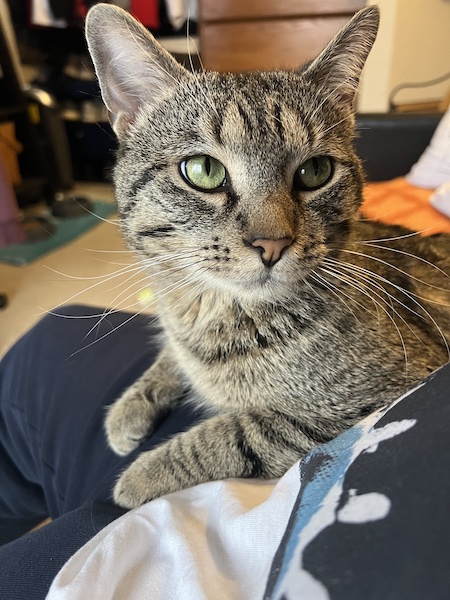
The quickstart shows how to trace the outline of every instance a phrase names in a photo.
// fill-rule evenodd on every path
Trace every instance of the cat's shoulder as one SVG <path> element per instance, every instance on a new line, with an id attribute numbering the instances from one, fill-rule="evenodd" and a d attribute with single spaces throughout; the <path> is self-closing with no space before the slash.
<path id="1" fill-rule="evenodd" d="M 431 270 L 435 276 L 439 270 L 435 266 L 440 266 L 446 274 L 450 273 L 450 235 L 446 233 L 429 234 L 426 230 L 420 232 L 411 230 L 399 225 L 389 225 L 381 222 L 361 219 L 354 222 L 350 243 L 354 250 L 357 248 L 366 255 L 376 255 L 388 263 L 397 263 L 402 262 L 410 264 L 417 268 Z"/>
<path id="2" fill-rule="evenodd" d="M 430 234 L 428 230 L 418 231 L 412 230 L 400 225 L 385 224 L 380 221 L 368 220 L 362 218 L 355 221 L 353 229 L 352 241 L 357 241 L 371 243 L 381 242 L 398 243 L 405 246 L 411 246 L 440 249 L 445 252 L 446 257 L 450 255 L 450 234 L 446 233 L 440 233 Z"/>

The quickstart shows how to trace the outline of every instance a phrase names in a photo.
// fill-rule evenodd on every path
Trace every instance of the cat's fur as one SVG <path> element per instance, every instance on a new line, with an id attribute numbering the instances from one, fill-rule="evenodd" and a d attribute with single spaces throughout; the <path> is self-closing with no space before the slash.
<path id="1" fill-rule="evenodd" d="M 448 269 L 449 244 L 445 235 L 424 239 L 397 228 L 357 220 L 363 180 L 361 165 L 353 149 L 354 125 L 352 107 L 360 73 L 375 38 L 379 15 L 375 6 L 360 11 L 317 58 L 299 71 L 241 74 L 189 73 L 172 59 L 135 20 L 114 6 L 96 5 L 87 19 L 87 38 L 111 121 L 121 143 L 114 176 L 124 236 L 147 266 L 159 304 L 164 346 L 156 363 L 112 406 L 105 421 L 109 443 L 118 454 L 128 454 L 148 435 L 158 418 L 184 394 L 210 411 L 210 418 L 139 457 L 121 476 L 113 493 L 117 503 L 131 508 L 153 498 L 206 481 L 232 477 L 278 477 L 317 444 L 329 440 L 379 406 L 390 402 L 448 359 L 447 340 L 450 334 L 448 279 L 441 269 Z M 229 175 L 228 188 L 213 194 L 195 190 L 181 176 L 179 164 L 192 155 L 209 155 L 221 161 Z M 313 156 L 331 156 L 335 165 L 332 180 L 316 191 L 301 191 L 293 185 L 295 170 Z M 253 240 L 289 240 L 276 264 L 262 260 L 271 254 Z"/>

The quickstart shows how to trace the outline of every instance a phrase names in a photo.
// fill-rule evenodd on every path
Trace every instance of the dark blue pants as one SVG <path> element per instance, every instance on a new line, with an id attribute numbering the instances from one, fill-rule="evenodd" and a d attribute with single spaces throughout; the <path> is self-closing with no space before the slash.
<path id="1" fill-rule="evenodd" d="M 100 530 L 124 512 L 111 502 L 111 491 L 118 474 L 142 449 L 149 449 L 170 435 L 186 428 L 198 418 L 189 407 L 180 406 L 172 411 L 137 452 L 125 458 L 116 457 L 107 447 L 103 429 L 105 408 L 151 364 L 157 353 L 155 330 L 149 326 L 147 318 L 119 313 L 111 316 L 86 337 L 99 318 L 76 318 L 46 317 L 14 346 L 0 364 L 0 538 L 0 600 L 35 600 L 44 598 L 54 577 L 67 559 Z M 385 492 L 393 504 L 388 519 L 356 525 L 336 521 L 311 542 L 305 555 L 309 571 L 326 583 L 332 599 L 361 598 L 403 600 L 450 599 L 450 581 L 448 566 L 450 558 L 449 479 L 450 369 L 448 365 L 435 373 L 426 384 L 394 407 L 383 420 L 413 419 L 418 422 L 410 431 L 383 443 L 376 453 L 363 453 L 345 474 L 345 489 L 359 493 Z M 286 548 L 290 548 L 289 527 L 274 561 L 268 587 L 277 582 Z M 60 310 L 63 314 L 74 317 L 98 313 L 94 308 L 73 307 Z M 291 516 L 290 525 L 295 524 L 302 497 L 309 487 L 306 479 Z M 49 515 L 53 522 L 33 533 L 24 533 Z M 323 468 L 312 459 L 302 468 Z"/>
<path id="2" fill-rule="evenodd" d="M 71 318 L 47 316 L 20 340 L 9 352 L 0 364 L 0 544 L 0 599 L 44 598 L 52 579 L 67 559 L 103 527 L 125 512 L 112 503 L 111 492 L 118 475 L 135 457 L 136 453 L 123 458 L 117 456 L 107 447 L 103 426 L 105 407 L 116 399 L 153 361 L 158 351 L 154 328 L 149 325 L 150 318 L 120 313 L 110 315 L 85 338 L 89 330 L 99 321 L 99 317 L 83 318 L 98 313 L 102 310 L 83 307 L 65 307 L 59 312 Z M 180 407 L 169 415 L 139 450 L 149 449 L 170 435 L 187 427 L 196 417 L 190 407 Z M 50 515 L 52 523 L 37 531 L 18 538 Z"/>

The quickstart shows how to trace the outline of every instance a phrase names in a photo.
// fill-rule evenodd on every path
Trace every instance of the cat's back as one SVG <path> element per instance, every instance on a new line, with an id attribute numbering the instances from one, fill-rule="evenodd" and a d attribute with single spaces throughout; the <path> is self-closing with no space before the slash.
<path id="1" fill-rule="evenodd" d="M 389 314 L 406 336 L 415 335 L 418 330 L 428 337 L 427 345 L 434 345 L 445 353 L 448 361 L 448 350 L 447 345 L 450 341 L 450 234 L 423 235 L 399 226 L 386 225 L 382 223 L 362 220 L 356 222 L 349 242 L 343 246 L 338 259 L 343 269 L 352 274 L 355 282 L 363 282 L 367 293 L 387 307 L 386 298 L 391 303 Z"/>

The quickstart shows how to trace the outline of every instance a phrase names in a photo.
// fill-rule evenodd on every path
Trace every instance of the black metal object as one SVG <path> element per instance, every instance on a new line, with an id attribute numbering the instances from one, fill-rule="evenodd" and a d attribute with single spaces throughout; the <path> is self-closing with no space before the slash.
<path id="1" fill-rule="evenodd" d="M 46 141 L 40 138 L 32 121 L 28 108 L 28 100 L 21 83 L 12 58 L 4 27 L 0 23 L 0 65 L 2 75 L 0 79 L 0 121 L 10 120 L 15 123 L 17 137 L 22 144 L 24 149 L 19 158 L 20 167 L 23 178 L 23 183 L 15 189 L 19 205 L 33 200 L 44 199 L 48 202 L 52 202 L 55 190 L 52 183 L 51 170 L 45 159 Z"/>
<path id="2" fill-rule="evenodd" d="M 358 136 L 355 143 L 356 150 L 363 161 L 366 176 L 368 181 L 374 181 L 387 180 L 406 175 L 414 163 L 418 160 L 428 144 L 442 116 L 441 114 L 408 114 L 389 113 L 385 114 L 359 114 L 356 119 Z"/>

